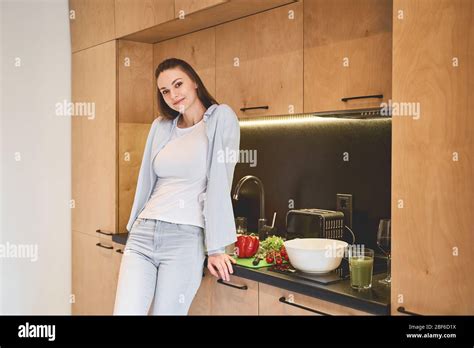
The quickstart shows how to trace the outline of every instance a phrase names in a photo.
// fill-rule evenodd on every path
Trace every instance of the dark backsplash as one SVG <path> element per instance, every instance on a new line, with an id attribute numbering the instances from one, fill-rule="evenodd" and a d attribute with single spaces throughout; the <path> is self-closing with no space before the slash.
<path id="1" fill-rule="evenodd" d="M 275 224 L 279 235 L 285 236 L 285 216 L 289 209 L 316 208 L 336 210 L 336 193 L 348 193 L 353 195 L 353 229 L 358 244 L 362 243 L 378 252 L 376 245 L 376 235 L 379 218 L 390 218 L 391 184 L 391 118 L 352 119 L 300 115 L 267 117 L 256 120 L 242 120 L 240 150 L 257 150 L 256 167 L 244 162 L 237 163 L 233 183 L 233 192 L 238 181 L 245 175 L 255 175 L 263 181 L 265 192 L 265 214 L 268 226 L 272 224 L 273 212 L 278 212 Z M 235 216 L 245 216 L 248 220 L 248 230 L 256 232 L 259 213 L 259 192 L 255 183 L 247 182 L 242 188 L 238 201 L 233 201 Z M 346 151 L 349 157 L 349 161 L 343 161 Z M 292 199 L 294 206 L 290 206 Z"/>

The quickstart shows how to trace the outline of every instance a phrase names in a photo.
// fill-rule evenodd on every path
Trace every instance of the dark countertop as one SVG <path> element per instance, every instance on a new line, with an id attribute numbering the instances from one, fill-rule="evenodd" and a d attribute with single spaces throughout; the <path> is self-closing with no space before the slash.
<path id="1" fill-rule="evenodd" d="M 238 265 L 233 265 L 234 272 L 233 275 L 267 284 L 313 297 L 370 313 L 380 315 L 390 315 L 390 287 L 381 284 L 377 281 L 386 277 L 386 273 L 374 274 L 372 288 L 368 290 L 359 291 L 351 288 L 349 279 L 326 285 L 280 273 L 271 271 L 266 267 L 255 269 L 245 267 Z"/>
<path id="2" fill-rule="evenodd" d="M 351 288 L 349 279 L 326 285 L 269 270 L 268 267 L 253 269 L 237 265 L 233 265 L 234 272 L 233 275 L 252 280 L 299 293 L 359 310 L 378 315 L 390 315 L 390 288 L 377 282 L 385 277 L 385 273 L 374 274 L 372 288 L 367 290 L 359 291 Z M 112 236 L 113 241 L 121 244 L 125 244 L 129 233 L 117 234 Z"/>

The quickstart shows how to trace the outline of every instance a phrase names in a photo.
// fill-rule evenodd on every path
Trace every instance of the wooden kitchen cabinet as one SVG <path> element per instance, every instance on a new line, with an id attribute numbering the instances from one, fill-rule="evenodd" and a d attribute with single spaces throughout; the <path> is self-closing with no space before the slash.
<path id="1" fill-rule="evenodd" d="M 381 102 L 387 101 L 391 98 L 392 52 L 392 0 L 313 0 L 304 2 L 304 113 L 380 107 Z M 383 98 L 366 98 L 349 100 L 345 102 L 340 99 L 383 94 Z"/>
<path id="2" fill-rule="evenodd" d="M 153 105 L 155 82 L 153 72 L 153 45 L 145 43 L 118 40 L 118 106 L 118 154 L 117 158 L 118 166 L 118 233 L 127 232 L 126 228 L 129 218 L 135 194 L 137 181 L 147 137 L 154 118 Z"/>
<path id="3" fill-rule="evenodd" d="M 406 311 L 426 315 L 472 315 L 474 311 L 474 279 L 472 275 L 474 235 L 472 231 L 472 221 L 474 182 L 473 148 L 474 121 L 472 117 L 474 102 L 472 95 L 474 76 L 473 62 L 474 58 L 474 6 L 470 0 L 437 1 L 435 7 L 432 2 L 416 0 L 405 1 L 394 0 L 393 101 L 397 103 L 403 102 L 410 106 L 392 115 L 392 264 L 391 306 L 392 314 L 400 314 L 399 308 L 404 307 Z"/>
<path id="4" fill-rule="evenodd" d="M 115 0 L 115 24 L 116 36 L 117 38 L 143 30 L 168 21 L 174 19 L 174 0 Z"/>
<path id="5" fill-rule="evenodd" d="M 77 52 L 72 54 L 72 101 L 78 105 L 85 105 L 80 111 L 93 111 L 92 115 L 73 115 L 71 123 L 72 150 L 72 252 L 73 256 L 72 273 L 73 300 L 72 307 L 72 314 L 95 314 L 108 315 L 112 314 L 122 253 L 116 251 L 123 248 L 111 242 L 111 237 L 97 232 L 110 233 L 125 232 L 125 226 L 130 214 L 139 168 L 148 131 L 153 118 L 153 68 L 153 45 L 112 40 Z M 129 64 L 125 66 L 126 59 Z"/>
<path id="6" fill-rule="evenodd" d="M 118 119 L 119 123 L 150 124 L 154 121 L 153 109 L 154 89 L 156 86 L 154 76 L 153 45 L 144 43 L 122 40 L 118 40 L 118 98 L 119 112 Z"/>
<path id="7" fill-rule="evenodd" d="M 116 252 L 117 246 L 107 237 L 92 236 L 78 231 L 72 231 L 72 315 L 109 315 L 113 314 L 113 310 L 116 290 L 121 259 L 121 254 Z"/>
<path id="8" fill-rule="evenodd" d="M 161 62 L 168 58 L 176 58 L 184 60 L 190 64 L 196 71 L 199 75 L 209 93 L 215 97 L 215 28 L 211 28 L 157 43 L 153 45 L 154 71 Z M 156 96 L 158 92 L 155 79 L 153 79 L 154 83 L 154 104 L 155 114 L 158 115 L 157 100 Z"/>
<path id="9" fill-rule="evenodd" d="M 216 27 L 216 99 L 231 106 L 240 118 L 245 117 L 294 113 L 299 113 L 303 111 L 303 6 L 301 2 L 297 2 L 274 9 L 223 24 Z M 252 110 L 240 111 L 243 107 L 260 107 Z"/>
<path id="10" fill-rule="evenodd" d="M 155 43 L 185 35 L 202 30 L 237 19 L 252 15 L 299 0 L 197 0 L 177 0 L 174 4 L 174 19 L 139 31 L 128 35 L 122 38 L 133 41 L 151 43 Z"/>
<path id="11" fill-rule="evenodd" d="M 210 315 L 212 311 L 211 311 L 213 287 L 215 286 L 216 279 L 209 271 L 206 266 L 204 269 L 204 275 L 200 287 L 197 292 L 190 307 L 188 314 L 191 315 Z"/>
<path id="12" fill-rule="evenodd" d="M 210 274 L 206 267 L 205 276 L 189 310 L 189 315 L 319 315 L 327 314 L 332 315 L 373 315 L 366 312 L 326 301 L 262 283 L 235 276 L 231 276 L 231 282 L 218 282 L 216 278 Z M 283 297 L 287 301 L 306 308 L 302 308 L 279 301 Z M 319 311 L 321 314 L 313 312 L 312 310 Z M 248 288 L 241 288 L 244 286 Z"/>
<path id="13" fill-rule="evenodd" d="M 74 52 L 103 43 L 115 39 L 114 0 L 69 0 L 69 10 L 71 41 L 72 52 Z"/>
<path id="14" fill-rule="evenodd" d="M 100 45 L 74 53 L 72 57 L 72 101 L 78 105 L 86 105 L 79 110 L 76 115 L 71 116 L 72 160 L 72 230 L 79 231 L 95 237 L 97 229 L 107 232 L 116 232 L 116 200 L 117 196 L 116 159 L 116 41 L 111 41 Z"/>
<path id="15" fill-rule="evenodd" d="M 174 0 L 175 17 L 177 18 L 185 16 L 188 14 L 209 8 L 229 1 L 230 0 Z"/>
<path id="16" fill-rule="evenodd" d="M 361 311 L 348 307 L 329 302 L 316 298 L 304 295 L 262 283 L 259 283 L 259 302 L 259 315 L 370 315 L 369 313 Z M 281 301 L 282 300 L 286 301 L 286 303 Z M 301 307 L 294 306 L 296 305 L 301 306 Z"/>
<path id="17" fill-rule="evenodd" d="M 151 44 L 129 42 L 119 40 L 106 43 L 73 54 L 73 101 L 95 103 L 95 117 L 90 119 L 83 116 L 72 116 L 72 197 L 74 204 L 72 212 L 72 229 L 95 236 L 97 230 L 109 233 L 126 233 L 126 225 L 129 218 L 146 141 L 153 118 L 153 90 L 154 86 L 153 69 L 153 48 Z"/>
<path id="18" fill-rule="evenodd" d="M 258 282 L 243 278 L 231 275 L 229 282 L 220 280 L 219 281 L 213 276 L 211 281 L 213 282 L 211 296 L 211 315 L 258 315 Z"/>

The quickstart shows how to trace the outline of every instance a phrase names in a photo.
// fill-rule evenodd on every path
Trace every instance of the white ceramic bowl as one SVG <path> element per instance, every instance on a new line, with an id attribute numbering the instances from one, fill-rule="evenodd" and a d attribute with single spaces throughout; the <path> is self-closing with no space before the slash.
<path id="1" fill-rule="evenodd" d="M 327 273 L 336 269 L 340 265 L 345 249 L 348 245 L 348 243 L 340 240 L 319 238 L 297 238 L 283 242 L 284 243 L 290 262 L 296 269 L 306 273 Z"/>

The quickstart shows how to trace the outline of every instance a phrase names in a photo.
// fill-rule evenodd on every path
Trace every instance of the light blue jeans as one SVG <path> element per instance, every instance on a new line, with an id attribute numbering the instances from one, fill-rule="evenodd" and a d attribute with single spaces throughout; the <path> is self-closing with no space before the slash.
<path id="1" fill-rule="evenodd" d="M 200 285 L 202 279 L 205 256 L 203 227 L 184 224 L 177 224 L 159 220 L 138 218 L 134 223 L 129 234 L 122 258 L 115 300 L 114 315 L 187 315 L 189 308 Z"/>

